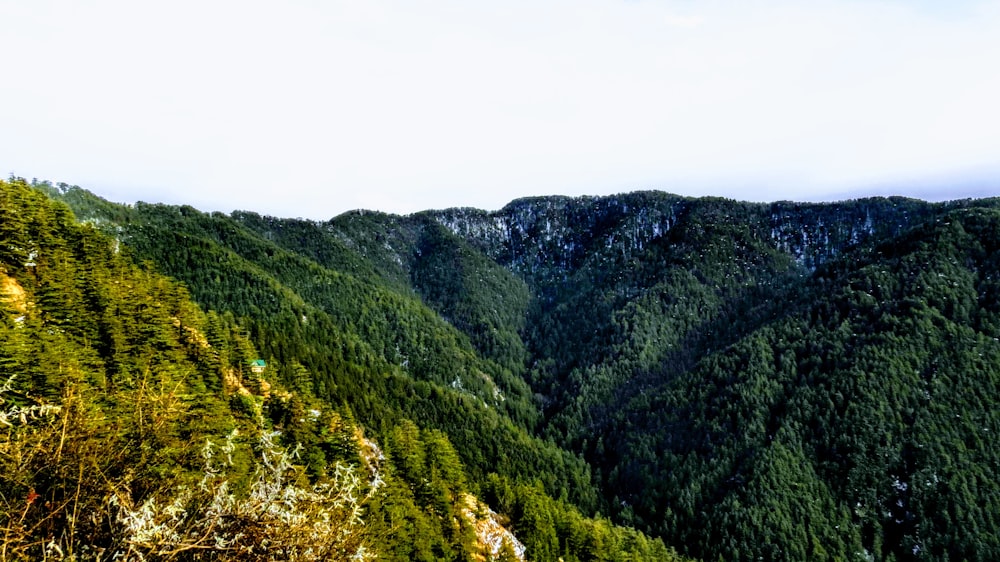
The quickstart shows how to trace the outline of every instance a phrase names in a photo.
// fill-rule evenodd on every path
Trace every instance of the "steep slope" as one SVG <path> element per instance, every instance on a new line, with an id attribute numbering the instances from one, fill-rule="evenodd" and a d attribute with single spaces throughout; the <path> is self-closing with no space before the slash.
<path id="1" fill-rule="evenodd" d="M 615 467 L 611 480 L 640 519 L 658 522 L 660 534 L 689 543 L 700 556 L 796 560 L 847 557 L 866 552 L 878 559 L 990 559 L 997 556 L 995 486 L 999 452 L 988 436 L 997 430 L 996 400 L 1000 395 L 1000 364 L 995 297 L 999 214 L 991 210 L 954 213 L 887 242 L 859 261 L 842 261 L 822 269 L 809 281 L 810 302 L 714 354 L 655 393 L 636 398 L 619 415 L 611 434 L 627 437 L 613 443 L 624 462 Z"/>
<path id="2" fill-rule="evenodd" d="M 258 374 L 248 367 L 258 355 L 231 313 L 202 312 L 178 283 L 134 265 L 125 246 L 89 225 L 79 225 L 67 207 L 51 201 L 22 181 L 0 182 L 0 362 L 6 378 L 0 389 L 0 512 L 0 557 L 18 559 L 153 559 L 330 560 L 516 560 L 593 559 L 680 560 L 660 542 L 601 520 L 586 519 L 573 507 L 540 492 L 493 473 L 488 489 L 514 489 L 502 499 L 519 504 L 505 522 L 517 530 L 517 538 L 499 526 L 499 518 L 472 497 L 467 468 L 444 432 L 419 428 L 407 419 L 386 428 L 383 449 L 365 437 L 349 407 L 332 408 L 301 389 L 287 388 L 270 367 Z M 291 381 L 308 387 L 302 376 Z M 489 543 L 499 535 L 508 542 Z"/>
<path id="3" fill-rule="evenodd" d="M 478 355 L 465 336 L 424 305 L 414 293 L 395 290 L 392 282 L 329 269 L 302 254 L 288 250 L 269 239 L 281 236 L 260 234 L 228 216 L 203 214 L 189 208 L 139 204 L 132 208 L 110 206 L 80 189 L 69 188 L 48 190 L 85 211 L 94 210 L 88 219 L 100 221 L 102 228 L 115 233 L 139 260 L 151 260 L 165 272 L 185 282 L 200 305 L 232 313 L 250 328 L 252 339 L 285 385 L 313 393 L 331 404 L 350 406 L 359 421 L 382 438 L 404 419 L 419 420 L 423 426 L 445 431 L 477 483 L 493 471 L 513 479 L 540 478 L 549 494 L 568 498 L 587 512 L 597 511 L 599 500 L 583 461 L 532 435 L 528 431 L 538 416 L 525 383 L 510 371 Z"/>
<path id="4" fill-rule="evenodd" d="M 829 302 L 829 271 L 851 272 L 892 261 L 887 249 L 911 247 L 913 236 L 933 236 L 938 224 L 963 222 L 965 215 L 948 215 L 956 209 L 994 208 L 996 200 L 933 205 L 904 199 L 866 200 L 833 205 L 748 205 L 725 201 L 688 201 L 643 194 L 620 197 L 616 210 L 587 200 L 527 200 L 492 215 L 465 211 L 442 211 L 439 220 L 521 275 L 541 296 L 526 337 L 533 352 L 532 386 L 547 395 L 547 433 L 570 448 L 582 451 L 601 472 L 605 490 L 622 520 L 645 526 L 707 559 L 817 559 L 871 554 L 877 558 L 992 558 L 991 531 L 956 535 L 933 509 L 919 513 L 902 508 L 910 483 L 899 476 L 904 470 L 868 456 L 888 454 L 868 447 L 833 459 L 802 451 L 817 446 L 817 435 L 800 433 L 785 444 L 753 439 L 755 428 L 820 427 L 826 436 L 903 443 L 920 404 L 896 405 L 892 394 L 867 394 L 868 407 L 905 421 L 889 430 L 884 423 L 857 417 L 817 416 L 816 407 L 785 403 L 799 394 L 783 387 L 781 369 L 791 369 L 815 400 L 843 404 L 844 391 L 835 385 L 816 387 L 825 362 L 841 359 L 845 344 L 818 344 L 834 336 L 813 324 L 800 325 L 802 315 L 843 325 Z M 850 359 L 840 368 L 859 374 L 892 370 L 893 357 L 908 363 L 933 356 L 954 328 L 914 333 L 909 325 L 881 338 L 909 338 L 909 342 Z M 920 242 L 933 249 L 907 259 L 937 264 L 947 252 L 966 252 L 995 235 L 977 225 L 975 235 L 946 244 Z M 964 529 L 989 527 L 994 516 L 968 504 L 970 499 L 940 494 L 934 502 L 966 517 Z M 748 350 L 782 348 L 795 339 L 809 350 L 799 352 L 801 367 L 780 363 L 781 354 L 753 361 Z M 933 446 L 941 450 L 985 445 L 968 426 L 964 431 L 949 428 Z M 997 366 L 974 363 L 974 352 L 951 349 L 956 374 L 969 370 L 991 378 Z M 988 285 L 977 289 L 980 298 L 965 303 L 966 310 L 989 324 L 993 306 Z M 887 295 L 882 305 L 900 307 L 897 317 L 916 322 L 905 291 Z M 975 263 L 969 256 L 955 256 L 983 281 L 997 276 L 996 263 Z M 839 481 L 875 465 L 878 473 L 848 494 Z M 855 318 L 850 334 L 886 330 L 879 316 Z M 962 406 L 984 417 L 999 395 L 987 384 L 979 407 Z M 976 473 L 978 462 L 993 463 L 981 450 L 963 469 Z M 962 402 L 971 388 L 951 387 L 948 400 Z M 745 386 L 733 384 L 762 366 L 766 370 Z M 904 288 L 919 268 L 911 267 L 896 284 Z M 804 419 L 786 419 L 787 408 L 799 407 Z M 996 336 L 965 324 L 981 341 Z M 956 272 L 922 273 L 946 280 Z M 592 230 L 580 234 L 578 223 Z M 843 452 L 844 444 L 827 446 Z"/>
<path id="5" fill-rule="evenodd" d="M 524 346 L 518 335 L 523 328 L 530 295 L 525 283 L 447 230 L 430 217 L 420 214 L 410 217 L 397 217 L 380 213 L 356 212 L 343 215 L 325 223 L 264 217 L 251 213 L 233 213 L 236 220 L 285 249 L 311 258 L 324 267 L 348 272 L 371 283 L 381 283 L 421 298 L 424 303 L 465 334 L 478 352 L 520 378 L 526 360 Z"/>
<path id="6" fill-rule="evenodd" d="M 309 361 L 305 379 L 320 384 L 348 368 L 359 378 L 338 378 L 328 400 L 346 400 L 368 426 L 409 416 L 445 431 L 493 508 L 520 515 L 522 531 L 537 523 L 562 528 L 552 515 L 531 515 L 549 500 L 523 476 L 538 473 L 548 494 L 564 492 L 577 506 L 605 508 L 616 520 L 651 532 L 703 559 L 771 560 L 984 560 L 997 558 L 996 448 L 991 443 L 1000 376 L 997 199 L 933 204 L 903 198 L 869 199 L 833 204 L 751 204 L 719 199 L 690 199 L 659 193 L 638 193 L 599 198 L 536 198 L 517 201 L 496 212 L 454 208 L 402 217 L 356 211 L 320 224 L 243 214 L 208 216 L 164 207 L 185 217 L 169 224 L 178 239 L 149 226 L 158 213 L 111 219 L 120 209 L 100 211 L 144 252 L 209 298 L 249 319 L 257 335 L 301 332 L 299 313 L 262 308 L 259 303 L 301 301 L 308 311 L 372 361 L 344 360 L 326 371 Z M 214 296 L 211 279 L 175 264 L 159 245 L 205 247 L 211 256 L 236 255 L 225 269 L 250 273 L 223 282 L 227 292 Z M 418 350 L 426 336 L 392 334 L 413 329 L 445 340 L 426 357 L 448 368 L 403 369 L 394 349 Z M 319 332 L 273 354 L 279 366 L 328 345 Z M 566 545 L 536 528 L 528 550 L 554 557 Z M 595 499 L 585 466 L 555 450 L 553 443 L 584 456 L 593 468 L 601 499 Z M 254 279 L 286 296 L 248 299 L 237 287 L 254 287 Z M 490 377 L 504 398 L 461 377 L 476 368 Z M 251 306 L 284 319 L 281 324 L 254 320 Z M 365 373 L 387 368 L 389 383 L 382 387 Z M 391 398 L 376 401 L 352 394 L 372 389 Z M 375 325 L 355 302 L 371 299 Z M 486 477 L 492 462 L 511 480 Z M 214 271 L 199 257 L 191 265 Z M 532 430 L 549 443 L 527 437 Z"/>
<path id="7" fill-rule="evenodd" d="M 5 375 L 0 394 L 0 520 L 3 530 L 0 557 L 15 559 L 104 558 L 145 559 L 194 548 L 236 553 L 265 539 L 271 556 L 310 559 L 291 555 L 313 531 L 334 534 L 314 547 L 316 553 L 353 552 L 367 541 L 342 509 L 324 503 L 332 496 L 316 493 L 311 510 L 290 493 L 310 493 L 307 486 L 280 483 L 292 470 L 253 475 L 260 462 L 246 440 L 258 436 L 270 439 L 261 454 L 273 460 L 284 457 L 280 445 L 269 438 L 260 415 L 269 402 L 263 396 L 251 397 L 245 386 L 266 386 L 267 381 L 251 376 L 244 366 L 256 355 L 236 325 L 217 315 L 203 314 L 176 283 L 137 267 L 119 253 L 119 246 L 90 227 L 78 225 L 69 210 L 20 182 L 0 182 L 0 280 L 4 289 L 0 320 L 0 361 Z M 288 514 L 327 517 L 322 526 L 284 524 L 262 514 L 251 525 L 238 510 L 250 506 L 265 512 L 277 504 L 274 494 L 230 494 L 228 486 L 244 488 L 276 483 Z M 211 468 L 210 444 L 226 441 L 226 461 Z M 213 499 L 228 503 L 211 507 Z"/>

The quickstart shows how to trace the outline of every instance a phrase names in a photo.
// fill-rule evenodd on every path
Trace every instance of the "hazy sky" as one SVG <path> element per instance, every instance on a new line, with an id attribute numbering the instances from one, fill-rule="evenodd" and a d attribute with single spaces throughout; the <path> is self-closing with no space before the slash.
<path id="1" fill-rule="evenodd" d="M 899 192 L 929 199 L 1000 193 L 1000 1 L 910 0 L 635 0 L 427 1 L 357 0 L 211 1 L 0 0 L 0 70 L 0 173 L 80 185 L 112 200 L 187 203 L 205 210 L 249 209 L 270 214 L 325 219 L 355 207 L 402 213 L 457 205 L 496 209 L 517 196 L 602 194 L 652 188 L 689 195 L 713 194 L 749 200 L 826 199 L 858 194 Z"/>

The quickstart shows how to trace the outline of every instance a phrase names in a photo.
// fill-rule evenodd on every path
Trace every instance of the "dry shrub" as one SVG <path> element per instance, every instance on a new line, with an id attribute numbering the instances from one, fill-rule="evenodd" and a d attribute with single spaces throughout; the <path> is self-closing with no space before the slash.
<path id="1" fill-rule="evenodd" d="M 233 456 L 241 446 L 235 430 L 218 444 L 208 440 L 201 450 L 202 466 L 200 478 L 161 483 L 144 481 L 128 465 L 130 447 L 142 447 L 115 436 L 106 423 L 76 395 L 67 394 L 60 405 L 16 404 L 0 396 L 0 559 L 230 560 L 365 560 L 375 557 L 365 544 L 364 508 L 367 501 L 379 490 L 381 479 L 377 473 L 369 483 L 354 465 L 334 464 L 330 475 L 311 485 L 296 462 L 298 450 L 289 452 L 276 443 L 277 433 L 261 432 L 256 441 L 253 472 L 248 485 L 234 485 Z"/>

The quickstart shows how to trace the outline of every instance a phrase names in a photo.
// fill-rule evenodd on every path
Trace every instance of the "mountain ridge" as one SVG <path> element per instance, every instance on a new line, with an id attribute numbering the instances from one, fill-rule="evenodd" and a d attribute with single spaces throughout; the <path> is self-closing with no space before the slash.
<path id="1" fill-rule="evenodd" d="M 82 200 L 112 213 L 80 223 L 65 204 L 50 200 L 51 190 L 16 180 L 0 184 L 0 362 L 6 379 L 0 386 L 0 515 L 2 556 L 20 559 L 227 560 L 525 560 L 624 558 L 643 560 L 681 560 L 661 541 L 583 514 L 573 505 L 545 494 L 543 478 L 515 478 L 523 473 L 496 462 L 490 475 L 462 461 L 445 432 L 416 425 L 377 391 L 387 381 L 424 396 L 409 399 L 431 410 L 459 405 L 467 424 L 510 438 L 530 457 L 531 447 L 545 448 L 505 416 L 483 417 L 484 407 L 463 393 L 413 378 L 374 358 L 375 337 L 367 349 L 345 354 L 337 380 L 313 376 L 304 343 L 260 315 L 265 309 L 317 315 L 299 317 L 301 326 L 325 322 L 320 309 L 259 267 L 244 256 L 273 257 L 280 266 L 301 266 L 302 261 L 240 236 L 233 224 L 186 209 L 152 205 L 142 209 L 161 223 L 75 192 Z M 165 237 L 175 266 L 208 268 L 191 278 L 191 290 L 134 259 L 149 235 Z M 252 315 L 237 318 L 232 310 L 204 310 L 190 299 L 228 269 L 235 269 L 226 280 Z M 337 402 L 314 395 L 316 387 L 349 382 L 357 383 Z M 557 463 L 573 461 L 550 448 L 536 454 Z M 356 414 L 388 414 L 363 426 Z M 281 355 L 262 360 L 257 342 Z M 560 468 L 535 466 L 552 481 Z M 486 495 L 502 517 L 475 498 Z M 324 281 L 343 281 L 307 266 Z M 306 339 L 309 344 L 335 344 L 335 340 Z M 403 308 L 406 301 L 388 300 L 388 306 Z M 233 247 L 217 245 L 217 235 Z M 463 353 L 458 344 L 447 352 Z"/>
<path id="2" fill-rule="evenodd" d="M 282 336 L 290 343 L 272 351 L 282 372 L 292 376 L 295 357 L 329 401 L 349 400 L 365 424 L 376 426 L 397 407 L 447 432 L 477 482 L 492 463 L 511 477 L 536 472 L 546 492 L 668 540 L 689 555 L 709 559 L 989 559 L 1000 554 L 994 536 L 1000 502 L 974 506 L 970 486 L 989 499 L 996 495 L 998 452 L 979 434 L 1000 429 L 992 407 L 1000 396 L 998 277 L 999 199 L 931 203 L 905 198 L 871 198 L 835 203 L 753 203 L 646 192 L 587 198 L 521 198 L 494 212 L 463 208 L 398 215 L 352 211 L 325 221 L 281 219 L 246 212 L 206 215 L 190 209 L 138 205 L 133 209 L 110 206 L 68 189 L 56 197 L 81 199 L 74 207 L 123 237 L 208 303 L 279 312 L 281 320 L 255 320 L 262 341 Z M 328 344 L 299 319 L 306 304 L 311 319 L 366 351 L 366 368 L 391 371 L 393 407 L 369 409 L 338 370 L 352 372 L 353 358 L 330 366 L 303 358 Z M 261 309 L 272 297 L 250 291 L 256 279 L 269 279 L 302 303 Z M 226 276 L 213 263 L 182 248 L 202 248 L 211 255 L 239 257 L 231 265 L 250 277 Z M 399 365 L 432 340 L 442 345 L 422 362 Z M 919 492 L 912 483 L 921 478 L 944 484 Z M 949 382 L 920 399 L 933 377 Z M 507 428 L 472 437 L 470 427 Z M 493 389 L 474 374 L 477 368 L 495 380 Z"/>

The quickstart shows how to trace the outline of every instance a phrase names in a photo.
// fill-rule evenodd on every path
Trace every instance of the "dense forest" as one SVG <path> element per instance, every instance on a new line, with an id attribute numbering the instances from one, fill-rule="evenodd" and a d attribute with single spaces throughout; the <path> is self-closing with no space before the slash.
<path id="1" fill-rule="evenodd" d="M 213 410 L 211 415 L 179 413 L 166 426 L 182 435 L 222 443 L 234 428 L 245 436 L 279 429 L 281 440 L 234 464 L 234 494 L 253 489 L 255 457 L 277 446 L 300 452 L 293 462 L 301 487 L 329 482 L 339 469 L 371 474 L 364 443 L 382 444 L 385 472 L 395 479 L 367 502 L 358 542 L 388 559 L 460 559 L 482 550 L 458 513 L 467 495 L 510 527 L 529 560 L 670 560 L 670 545 L 686 556 L 706 560 L 988 560 L 1000 559 L 1000 449 L 990 435 L 1000 429 L 1000 200 L 930 203 L 904 198 L 878 198 L 826 204 L 752 203 L 645 192 L 595 198 L 548 197 L 519 200 L 496 212 L 456 208 L 401 216 L 356 210 L 321 222 L 237 212 L 228 215 L 166 205 L 109 203 L 80 188 L 12 179 L 4 184 L 4 240 L 42 240 L 14 205 L 23 200 L 56 216 L 66 233 L 47 235 L 65 246 L 83 235 L 121 268 L 164 288 L 149 299 L 178 310 L 160 318 L 177 342 L 160 344 L 140 313 L 112 314 L 77 277 L 99 264 L 79 251 L 43 266 L 67 268 L 54 286 L 73 285 L 73 291 L 43 290 L 42 262 L 27 242 L 4 243 L 6 275 L 31 298 L 32 315 L 9 296 L 4 360 L 19 366 L 18 408 L 44 408 L 85 389 L 86 402 L 112 422 L 133 399 L 115 398 L 142 373 L 160 371 L 193 387 L 183 395 L 214 397 L 188 406 Z M 152 448 L 179 457 L 146 459 L 150 473 L 128 473 L 149 488 L 130 486 L 133 503 L 174 488 L 203 471 L 190 449 Z M 85 349 L 91 363 L 67 370 L 57 359 L 27 364 L 23 346 L 42 346 L 31 325 Z M 11 506 L 45 483 L 25 478 L 3 495 Z M 254 357 L 267 361 L 266 385 L 244 371 Z M 202 333 L 211 347 L 200 347 L 182 338 Z M 15 429 L 47 425 L 40 413 Z M 115 300 L 148 293 L 109 290 Z M 512 546 L 486 556 L 521 556 Z M 9 520 L 33 511 L 13 506 Z M 136 438 L 101 429 L 116 440 Z M 82 373 L 71 384 L 63 372 Z"/>
<path id="2" fill-rule="evenodd" d="M 376 338 L 388 329 L 366 324 L 367 332 L 336 331 L 337 311 L 312 304 L 235 253 L 207 244 L 177 251 L 186 259 L 224 260 L 212 274 L 231 274 L 239 305 L 214 309 L 194 303 L 188 288 L 161 273 L 122 237 L 102 232 L 110 221 L 80 222 L 68 206 L 49 197 L 53 191 L 15 179 L 0 182 L 0 366 L 0 518 L 2 559 L 238 560 L 680 560 L 664 543 L 574 507 L 595 501 L 584 462 L 529 434 L 516 409 L 520 385 L 511 381 L 511 414 L 496 407 L 506 400 L 487 372 L 503 378 L 505 371 L 475 353 L 460 333 L 404 296 L 360 293 L 398 311 L 398 317 L 415 323 L 414 331 L 387 343 Z M 423 365 L 419 348 L 452 371 L 419 367 L 421 379 L 388 362 L 389 352 L 374 345 L 393 345 L 392 353 L 413 353 L 415 365 Z M 300 262 L 316 284 L 339 283 L 341 278 L 289 255 L 289 269 Z M 448 419 L 452 434 L 483 447 L 468 464 L 444 430 Z M 323 332 L 282 328 L 291 312 L 300 326 L 317 324 L 331 331 L 324 340 L 312 340 Z M 499 452 L 478 443 L 496 433 Z M 312 372 L 314 360 L 332 363 Z M 467 433 L 457 431 L 463 412 Z M 92 198 L 107 212 L 115 207 Z M 578 477 L 580 494 L 569 494 Z M 342 290 L 357 290 L 353 279 Z M 554 498 L 548 487 L 565 491 Z"/>

